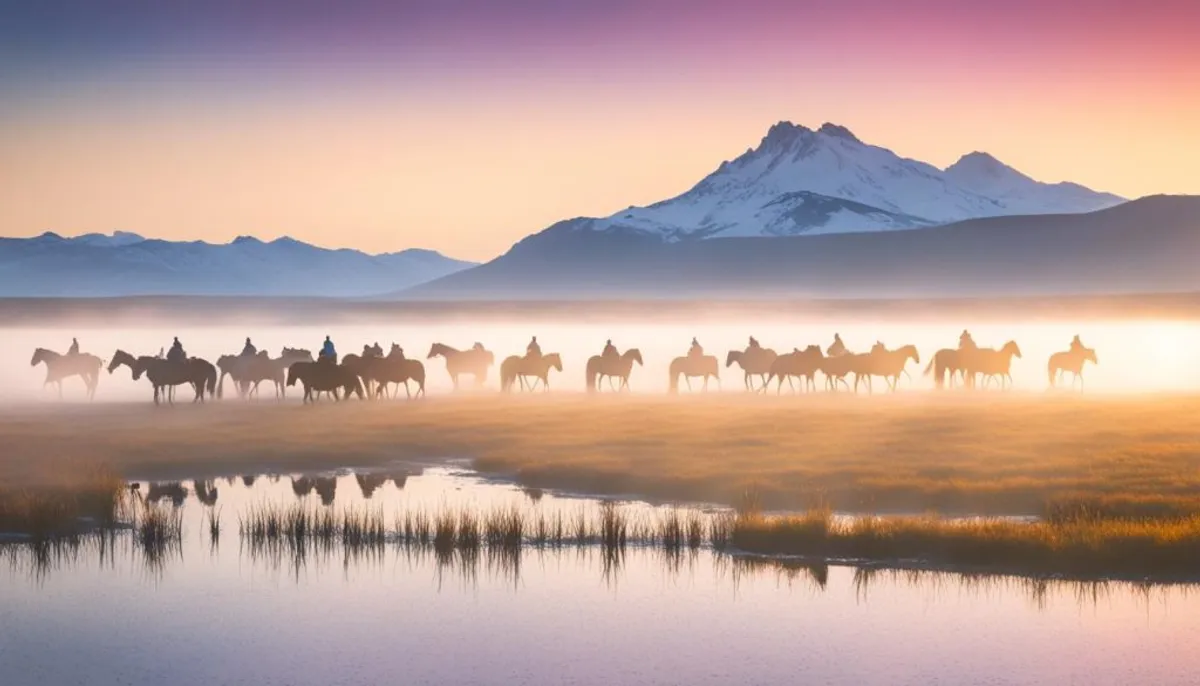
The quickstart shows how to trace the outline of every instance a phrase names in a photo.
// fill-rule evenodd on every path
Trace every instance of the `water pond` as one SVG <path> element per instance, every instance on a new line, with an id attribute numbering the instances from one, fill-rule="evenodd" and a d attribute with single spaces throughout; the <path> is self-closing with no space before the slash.
<path id="1" fill-rule="evenodd" d="M 0 684 L 205 684 L 974 684 L 1194 684 L 1200 671 L 1200 596 L 1192 586 L 1067 582 L 926 572 L 898 572 L 739 559 L 709 547 L 632 545 L 615 557 L 602 545 L 526 545 L 509 552 L 405 544 L 398 540 L 364 546 L 264 542 L 238 530 L 268 513 L 368 513 L 394 531 L 415 513 L 508 512 L 532 522 L 564 522 L 568 532 L 581 517 L 600 534 L 605 506 L 586 498 L 527 491 L 451 467 L 398 466 L 383 473 L 240 477 L 200 483 L 138 484 L 137 496 L 179 513 L 183 536 L 151 553 L 129 533 L 41 555 L 11 544 L 0 548 Z M 712 510 L 684 511 L 632 502 L 617 505 L 631 528 L 649 531 L 674 518 L 707 526 L 722 515 Z M 214 541 L 209 521 L 220 521 L 220 534 Z"/>

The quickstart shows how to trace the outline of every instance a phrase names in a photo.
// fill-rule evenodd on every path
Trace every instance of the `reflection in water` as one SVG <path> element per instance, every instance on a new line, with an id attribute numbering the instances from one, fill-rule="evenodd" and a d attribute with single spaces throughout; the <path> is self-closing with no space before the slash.
<path id="1" fill-rule="evenodd" d="M 355 478 L 365 499 L 370 499 L 376 489 L 383 485 L 387 482 L 388 477 L 382 474 L 376 474 L 368 473 L 366 474 L 356 474 Z"/>
<path id="2" fill-rule="evenodd" d="M 207 506 L 212 506 L 216 504 L 218 495 L 218 491 L 214 481 L 196 481 L 194 485 L 195 493 L 197 500 Z"/>
<path id="3" fill-rule="evenodd" d="M 164 500 L 170 500 L 172 504 L 177 507 L 182 506 L 188 494 L 187 489 L 179 482 L 160 482 L 150 484 L 146 492 L 146 499 L 151 502 L 158 502 Z"/>

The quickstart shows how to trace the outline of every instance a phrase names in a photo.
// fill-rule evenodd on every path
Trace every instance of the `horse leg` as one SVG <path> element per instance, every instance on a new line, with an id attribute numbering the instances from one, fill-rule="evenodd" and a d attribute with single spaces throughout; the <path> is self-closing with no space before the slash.
<path id="1" fill-rule="evenodd" d="M 690 377 L 686 374 L 684 375 L 685 383 L 690 393 L 692 389 L 690 383 Z M 704 387 L 707 391 L 707 376 L 705 376 L 704 383 Z"/>

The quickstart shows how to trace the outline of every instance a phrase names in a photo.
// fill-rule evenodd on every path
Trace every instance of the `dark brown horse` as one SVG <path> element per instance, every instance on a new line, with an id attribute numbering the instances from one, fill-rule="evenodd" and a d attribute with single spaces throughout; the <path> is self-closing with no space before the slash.
<path id="1" fill-rule="evenodd" d="M 373 381 L 377 383 L 376 395 L 386 397 L 388 385 L 394 383 L 398 385 L 403 384 L 408 398 L 413 396 L 409 386 L 409 381 L 415 382 L 418 387 L 416 394 L 418 398 L 425 395 L 425 369 L 421 361 L 405 357 L 399 345 L 393 344 L 388 356 L 370 359 L 368 372 Z"/>
<path id="2" fill-rule="evenodd" d="M 459 375 L 474 375 L 476 387 L 481 387 L 486 380 L 487 370 L 495 364 L 494 354 L 486 349 L 478 348 L 473 348 L 466 350 L 459 350 L 441 343 L 434 343 L 431 347 L 427 360 L 440 356 L 445 358 L 448 372 L 452 379 L 456 391 L 459 387 Z"/>
<path id="3" fill-rule="evenodd" d="M 103 363 L 100 358 L 90 354 L 80 353 L 69 355 L 62 355 L 56 352 L 42 348 L 37 348 L 34 353 L 31 362 L 31 367 L 43 363 L 47 366 L 47 372 L 43 387 L 52 383 L 56 383 L 59 398 L 62 399 L 62 381 L 67 378 L 78 376 L 84 381 L 88 399 L 93 400 L 98 383 L 99 373 Z"/>
<path id="4" fill-rule="evenodd" d="M 195 391 L 193 402 L 204 402 L 206 391 L 210 397 L 214 395 L 217 381 L 217 370 L 212 364 L 200 358 L 190 358 L 180 361 L 174 361 L 150 356 L 134 357 L 122 350 L 117 350 L 107 368 L 110 374 L 118 367 L 124 365 L 131 369 L 133 380 L 139 380 L 144 373 L 153 386 L 155 404 L 160 404 L 160 392 L 168 403 L 173 403 L 173 398 L 168 391 L 175 386 L 191 384 Z"/>
<path id="5" fill-rule="evenodd" d="M 343 391 L 347 400 L 353 392 L 362 400 L 364 396 L 363 384 L 354 370 L 343 365 L 329 362 L 298 362 L 292 364 L 288 369 L 286 384 L 293 387 L 298 380 L 304 388 L 303 403 L 315 402 L 315 393 L 328 392 L 332 394 L 335 400 L 340 400 L 338 390 Z"/>
<path id="6" fill-rule="evenodd" d="M 587 361 L 585 378 L 589 392 L 599 391 L 599 379 L 606 376 L 609 380 L 611 390 L 614 378 L 620 379 L 620 384 L 615 390 L 629 390 L 629 379 L 635 361 L 639 366 L 643 365 L 642 355 L 637 348 L 632 348 L 615 358 L 607 359 L 599 355 L 593 356 Z"/>

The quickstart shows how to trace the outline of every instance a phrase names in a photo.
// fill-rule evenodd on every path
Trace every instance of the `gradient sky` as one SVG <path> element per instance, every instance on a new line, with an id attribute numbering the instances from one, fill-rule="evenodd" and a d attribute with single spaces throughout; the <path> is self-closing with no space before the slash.
<path id="1" fill-rule="evenodd" d="M 1042 181 L 1072 180 L 1127 196 L 1200 191 L 1200 2 L 1089 0 L 977 2 L 962 0 L 844 0 L 821 2 L 598 0 L 441 0 L 383 3 L 247 2 L 73 1 L 6 2 L 0 29 L 0 235 L 128 230 L 160 238 L 224 241 L 243 233 L 267 239 L 286 234 L 321 245 L 381 251 L 427 246 L 462 258 L 490 259 L 524 236 L 563 218 L 610 213 L 677 194 L 760 140 L 773 122 L 786 119 L 814 127 L 828 120 L 848 126 L 862 139 L 944 167 L 971 150 L 984 150 Z"/>

